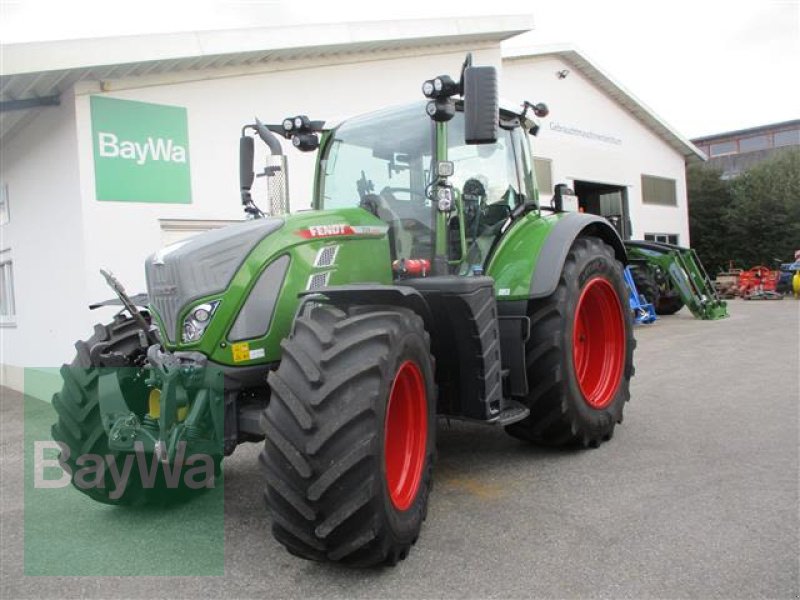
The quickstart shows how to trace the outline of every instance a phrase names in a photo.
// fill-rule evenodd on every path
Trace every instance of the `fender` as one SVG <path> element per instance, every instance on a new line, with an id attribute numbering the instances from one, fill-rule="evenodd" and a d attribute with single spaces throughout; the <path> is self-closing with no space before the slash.
<path id="1" fill-rule="evenodd" d="M 370 284 L 354 284 L 325 287 L 299 293 L 301 301 L 297 314 L 301 313 L 306 302 L 313 301 L 321 296 L 326 298 L 333 304 L 341 303 L 349 305 L 373 305 L 398 306 L 409 309 L 418 314 L 423 320 L 426 330 L 430 332 L 435 331 L 435 322 L 428 304 L 420 292 L 410 286 L 396 285 Z"/>
<path id="2" fill-rule="evenodd" d="M 531 299 L 546 297 L 555 291 L 567 255 L 574 240 L 581 235 L 590 235 L 598 237 L 613 247 L 617 259 L 627 265 L 627 256 L 623 242 L 616 231 L 607 220 L 599 216 L 583 213 L 559 213 L 545 217 L 530 212 L 510 229 L 498 243 L 487 267 L 487 274 L 495 278 L 498 301 Z"/>

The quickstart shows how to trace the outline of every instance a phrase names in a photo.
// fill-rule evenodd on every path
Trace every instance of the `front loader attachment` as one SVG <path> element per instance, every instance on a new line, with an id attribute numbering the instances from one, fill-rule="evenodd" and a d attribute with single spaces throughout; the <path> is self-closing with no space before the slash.
<path id="1" fill-rule="evenodd" d="M 670 244 L 630 240 L 625 242 L 629 258 L 632 263 L 643 263 L 656 274 L 656 279 L 664 280 L 666 284 L 678 293 L 683 302 L 695 317 L 706 320 L 714 320 L 729 317 L 726 302 L 720 299 L 711 280 L 694 250 Z"/>

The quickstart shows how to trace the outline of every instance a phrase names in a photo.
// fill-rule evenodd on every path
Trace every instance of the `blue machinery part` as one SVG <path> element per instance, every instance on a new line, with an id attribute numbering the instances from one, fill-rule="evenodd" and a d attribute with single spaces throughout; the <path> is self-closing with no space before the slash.
<path id="1" fill-rule="evenodd" d="M 650 303 L 647 303 L 645 298 L 639 295 L 631 271 L 631 267 L 629 266 L 624 269 L 624 276 L 629 292 L 629 304 L 636 324 L 648 324 L 654 322 L 657 318 L 654 306 Z"/>

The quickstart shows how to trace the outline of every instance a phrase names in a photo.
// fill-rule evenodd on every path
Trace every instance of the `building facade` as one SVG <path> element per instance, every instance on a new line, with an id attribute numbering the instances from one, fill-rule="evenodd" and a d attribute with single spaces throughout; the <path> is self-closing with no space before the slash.
<path id="1" fill-rule="evenodd" d="M 800 120 L 793 120 L 751 128 L 716 134 L 693 139 L 692 142 L 709 157 L 707 166 L 721 170 L 723 179 L 732 178 L 753 166 L 785 150 L 800 147 Z"/>
<path id="2" fill-rule="evenodd" d="M 703 161 L 703 157 L 696 148 L 656 116 L 631 94 L 582 54 L 570 47 L 544 48 L 535 52 L 503 56 L 503 89 L 505 93 L 534 102 L 544 101 L 550 108 L 550 114 L 542 120 L 538 135 L 533 139 L 538 178 L 544 201 L 550 201 L 555 183 L 566 183 L 579 197 L 579 209 L 607 217 L 624 238 L 661 240 L 688 246 L 689 240 L 685 171 L 686 163 Z"/>
<path id="3" fill-rule="evenodd" d="M 74 341 L 88 337 L 94 323 L 111 319 L 114 309 L 88 310 L 89 304 L 112 296 L 98 269 L 110 269 L 132 294 L 144 290 L 144 259 L 159 248 L 184 237 L 243 218 L 238 179 L 238 139 L 241 127 L 256 116 L 269 123 L 297 114 L 326 119 L 420 99 L 422 80 L 444 73 L 457 74 L 466 52 L 473 52 L 475 64 L 493 65 L 499 69 L 502 95 L 519 105 L 523 99 L 548 102 L 551 112 L 532 141 L 543 202 L 549 202 L 554 184 L 564 181 L 578 192 L 582 210 L 607 215 L 627 237 L 674 234 L 680 244 L 689 244 L 685 186 L 685 161 L 703 159 L 699 152 L 575 50 L 560 49 L 504 58 L 501 42 L 532 27 L 529 17 L 409 21 L 273 29 L 14 45 L 4 47 L 4 70 L 0 87 L 2 159 L 0 221 L 0 324 L 3 384 L 21 389 L 23 367 L 56 367 L 72 357 Z M 291 209 L 310 208 L 315 157 L 288 149 Z M 263 181 L 258 179 L 253 195 L 263 194 Z"/>

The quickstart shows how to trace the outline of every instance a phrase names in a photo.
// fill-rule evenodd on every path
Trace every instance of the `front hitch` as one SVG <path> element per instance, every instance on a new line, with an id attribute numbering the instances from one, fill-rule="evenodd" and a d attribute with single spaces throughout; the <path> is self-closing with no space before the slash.
<path id="1" fill-rule="evenodd" d="M 223 413 L 224 401 L 224 375 L 220 369 L 209 367 L 207 356 L 196 352 L 164 352 L 155 344 L 148 349 L 146 362 L 147 378 L 145 382 L 149 389 L 147 413 L 138 416 L 128 404 L 121 387 L 117 369 L 109 369 L 101 376 L 98 389 L 101 418 L 108 437 L 110 450 L 120 452 L 142 452 L 153 455 L 162 462 L 173 463 L 178 456 L 187 457 L 190 452 L 220 456 L 224 431 Z"/>

